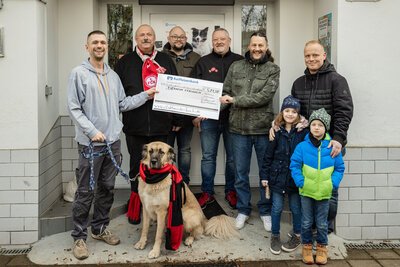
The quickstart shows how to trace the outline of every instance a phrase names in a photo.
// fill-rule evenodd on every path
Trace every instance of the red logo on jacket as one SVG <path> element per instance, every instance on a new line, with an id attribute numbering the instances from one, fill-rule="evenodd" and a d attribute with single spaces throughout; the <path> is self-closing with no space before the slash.
<path id="1" fill-rule="evenodd" d="M 209 69 L 209 73 L 213 72 L 217 73 L 218 71 L 219 70 L 215 67 L 211 67 L 213 68 Z"/>

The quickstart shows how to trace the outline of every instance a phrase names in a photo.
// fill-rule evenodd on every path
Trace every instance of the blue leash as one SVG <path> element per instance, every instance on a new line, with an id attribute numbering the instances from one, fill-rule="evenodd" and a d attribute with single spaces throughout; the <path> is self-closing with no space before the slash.
<path id="1" fill-rule="evenodd" d="M 81 153 L 84 158 L 89 159 L 90 169 L 90 178 L 89 185 L 91 190 L 93 191 L 95 186 L 94 171 L 94 158 L 104 156 L 108 154 L 110 157 L 112 161 L 114 166 L 118 171 L 125 179 L 128 183 L 130 180 L 130 178 L 128 174 L 126 174 L 118 164 L 115 159 L 114 155 L 113 155 L 110 143 L 107 141 L 105 141 L 106 145 L 107 146 L 100 151 L 96 152 L 94 152 L 94 146 L 92 141 L 90 141 L 88 148 L 89 148 L 89 152 L 88 154 L 83 152 L 83 150 Z"/>

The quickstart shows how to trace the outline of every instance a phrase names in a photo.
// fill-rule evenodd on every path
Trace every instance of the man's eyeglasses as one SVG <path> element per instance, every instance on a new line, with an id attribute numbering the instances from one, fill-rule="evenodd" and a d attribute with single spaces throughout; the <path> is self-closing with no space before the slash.
<path id="1" fill-rule="evenodd" d="M 174 40 L 186 40 L 187 37 L 185 36 L 180 36 L 174 35 L 169 37 L 172 38 Z"/>

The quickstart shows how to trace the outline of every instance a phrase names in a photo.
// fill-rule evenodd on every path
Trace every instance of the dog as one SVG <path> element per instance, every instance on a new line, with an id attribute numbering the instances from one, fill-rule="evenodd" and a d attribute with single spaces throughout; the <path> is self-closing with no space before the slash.
<path id="1" fill-rule="evenodd" d="M 141 250 L 145 248 L 150 224 L 150 220 L 157 221 L 157 226 L 155 240 L 152 250 L 148 253 L 148 258 L 157 258 L 160 254 L 160 249 L 167 221 L 167 216 L 170 199 L 170 190 L 172 182 L 172 177 L 170 173 L 162 180 L 155 183 L 147 183 L 139 177 L 138 193 L 142 202 L 143 212 L 142 230 L 140 239 L 134 246 L 135 249 Z M 195 240 L 203 234 L 212 236 L 213 238 L 228 239 L 240 235 L 234 224 L 234 218 L 223 215 L 215 216 L 208 220 L 205 216 L 197 200 L 186 184 L 182 181 L 184 188 L 181 193 L 186 195 L 182 199 L 182 215 L 184 232 L 188 234 L 184 242 L 185 246 L 191 246 Z M 143 152 L 142 165 L 148 168 L 158 170 L 173 163 L 175 156 L 174 149 L 166 143 L 160 142 L 154 142 L 144 145 Z"/>
<path id="2" fill-rule="evenodd" d="M 208 33 L 208 27 L 207 27 L 203 29 L 194 28 L 195 27 L 191 28 L 192 32 L 192 43 L 193 51 L 197 53 L 202 56 L 208 54 L 211 50 L 209 44 L 205 41 L 207 41 Z"/>

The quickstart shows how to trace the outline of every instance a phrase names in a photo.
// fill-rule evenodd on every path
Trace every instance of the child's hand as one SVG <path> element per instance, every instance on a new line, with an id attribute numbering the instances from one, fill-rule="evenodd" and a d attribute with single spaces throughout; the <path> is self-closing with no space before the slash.
<path id="1" fill-rule="evenodd" d="M 263 187 L 269 186 L 268 185 L 268 180 L 261 180 L 261 183 Z"/>

